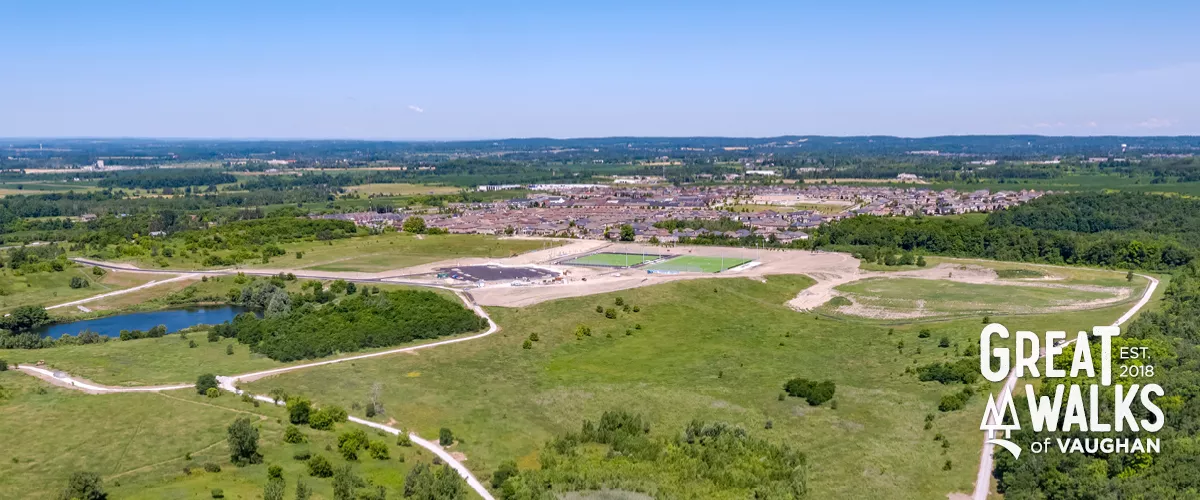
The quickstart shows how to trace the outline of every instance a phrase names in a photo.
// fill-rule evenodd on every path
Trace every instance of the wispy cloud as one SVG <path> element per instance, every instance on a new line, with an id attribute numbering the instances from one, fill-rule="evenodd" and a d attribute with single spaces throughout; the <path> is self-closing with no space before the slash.
<path id="1" fill-rule="evenodd" d="M 1098 125 L 1099 124 L 1095 121 L 1090 121 L 1086 123 L 1085 126 L 1089 128 L 1096 128 Z"/>
<path id="2" fill-rule="evenodd" d="M 424 113 L 424 109 L 415 105 L 408 105 L 407 108 L 417 113 Z"/>
<path id="3" fill-rule="evenodd" d="M 1170 127 L 1174 124 L 1173 120 L 1157 118 L 1151 118 L 1137 124 L 1136 127 L 1154 129 Z"/>

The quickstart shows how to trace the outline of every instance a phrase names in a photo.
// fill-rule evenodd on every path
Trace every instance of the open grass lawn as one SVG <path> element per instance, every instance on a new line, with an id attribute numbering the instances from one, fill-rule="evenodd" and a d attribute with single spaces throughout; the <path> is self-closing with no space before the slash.
<path id="1" fill-rule="evenodd" d="M 746 263 L 751 261 L 750 259 L 736 258 L 707 257 L 703 256 L 679 256 L 651 266 L 647 269 L 655 270 L 697 272 L 717 273 Z"/>
<path id="2" fill-rule="evenodd" d="M 335 241 L 330 246 L 324 242 L 305 242 L 288 246 L 289 255 L 279 258 L 272 264 L 260 265 L 266 267 L 285 265 L 303 266 L 307 269 L 330 271 L 346 271 L 377 272 L 419 265 L 437 261 L 468 257 L 483 257 L 502 258 L 561 244 L 539 240 L 505 239 L 482 235 L 430 235 L 419 237 L 404 233 L 389 233 L 384 235 L 362 237 Z M 297 250 L 304 251 L 304 257 L 296 261 L 293 254 Z"/>
<path id="3" fill-rule="evenodd" d="M 377 272 L 463 257 L 507 257 L 563 243 L 554 241 L 498 238 L 493 236 L 448 234 L 416 236 L 408 233 L 390 232 L 384 234 L 354 237 L 327 241 L 304 241 L 280 244 L 287 254 L 272 258 L 267 264 L 255 259 L 241 262 L 240 268 L 299 268 L 329 271 L 346 271 Z M 175 257 L 169 258 L 144 256 L 115 260 L 134 264 L 147 269 L 167 268 L 185 270 L 211 268 L 202 264 L 206 257 L 200 254 L 188 255 L 179 248 L 175 248 Z M 217 255 L 229 255 L 232 251 L 217 251 Z M 296 258 L 296 252 L 302 252 L 302 258 Z"/>
<path id="4" fill-rule="evenodd" d="M 449 427 L 466 442 L 457 445 L 476 474 L 489 474 L 501 461 L 515 458 L 522 467 L 538 467 L 538 450 L 550 437 L 577 430 L 584 418 L 595 420 L 605 410 L 624 409 L 650 417 L 653 433 L 671 436 L 692 419 L 724 420 L 745 426 L 752 434 L 790 444 L 808 453 L 812 466 L 809 486 L 815 498 L 944 498 L 947 493 L 971 489 L 981 436 L 977 428 L 986 397 L 975 396 L 963 412 L 938 413 L 939 397 L 961 388 L 920 382 L 904 369 L 929 362 L 956 359 L 955 351 L 979 338 L 980 320 L 975 318 L 919 325 L 934 330 L 931 338 L 917 339 L 918 326 L 900 326 L 889 336 L 885 326 L 821 318 L 789 310 L 783 303 L 810 282 L 804 277 L 772 276 L 764 283 L 752 280 L 690 280 L 609 294 L 553 301 L 522 309 L 490 308 L 503 330 L 492 337 L 403 356 L 381 358 L 287 374 L 249 384 L 252 391 L 265 393 L 276 386 L 323 401 L 345 405 L 366 400 L 374 383 L 381 382 L 387 416 L 425 436 L 435 436 L 440 427 Z M 1085 329 L 1114 320 L 1126 307 L 1043 316 L 993 317 L 1011 327 L 1036 331 Z M 838 408 L 812 407 L 795 398 L 777 401 L 784 381 L 795 376 L 835 381 Z M 642 309 L 610 320 L 595 312 L 595 305 L 610 307 L 618 296 Z M 574 327 L 589 324 L 593 335 L 577 340 Z M 535 331 L 540 337 L 531 350 L 522 349 L 521 343 Z M 952 444 L 945 452 L 932 436 L 941 432 Z M 944 349 L 936 347 L 942 335 L 952 338 L 955 346 Z M 936 414 L 933 430 L 923 430 L 925 414 Z M 901 339 L 907 344 L 902 353 L 895 346 Z M 953 470 L 941 470 L 948 459 Z"/>
<path id="5" fill-rule="evenodd" d="M 162 277 L 148 274 L 110 271 L 102 277 L 93 276 L 90 267 L 78 266 L 68 268 L 60 272 L 37 273 L 15 276 L 10 269 L 0 269 L 0 313 L 4 313 L 21 306 L 28 305 L 50 306 L 139 285 Z M 75 289 L 69 288 L 71 278 L 78 276 L 85 277 L 91 286 Z"/>
<path id="6" fill-rule="evenodd" d="M 158 338 L 124 341 L 114 340 L 101 344 L 66 346 L 35 350 L 22 349 L 0 350 L 0 359 L 5 359 L 10 363 L 32 364 L 40 360 L 45 360 L 48 366 L 103 384 L 118 386 L 157 385 L 194 382 L 201 373 L 228 375 L 283 366 L 282 364 L 260 355 L 250 353 L 249 348 L 231 339 L 223 339 L 218 342 L 207 342 L 205 332 L 193 332 L 183 338 L 177 333 Z M 234 354 L 226 354 L 227 345 L 234 345 Z M 196 340 L 197 347 L 189 348 L 189 340 Z"/>
<path id="7" fill-rule="evenodd" d="M 440 194 L 451 194 L 459 192 L 463 188 L 451 186 L 438 186 L 421 184 L 399 183 L 374 183 L 345 187 L 347 191 L 358 193 L 366 195 L 369 194 L 391 196 L 402 196 Z"/>
<path id="8" fill-rule="evenodd" d="M 310 442 L 303 444 L 285 444 L 281 438 L 287 421 L 285 410 L 264 403 L 256 407 L 227 394 L 213 400 L 185 390 L 154 394 L 117 394 L 97 396 L 57 388 L 18 372 L 3 372 L 0 377 L 5 397 L 0 398 L 0 425 L 4 445 L 0 450 L 0 499 L 55 499 L 73 471 L 92 471 L 101 475 L 111 498 L 161 499 L 166 498 L 212 498 L 211 490 L 220 488 L 228 499 L 260 499 L 269 464 L 282 466 L 287 483 L 287 498 L 293 498 L 296 478 L 302 476 L 317 498 L 332 498 L 331 480 L 308 477 L 304 463 L 291 458 L 300 451 L 323 455 L 336 467 L 348 463 L 336 453 L 337 433 L 354 427 L 348 423 L 339 424 L 334 432 L 303 429 Z M 430 462 L 431 454 L 396 446 L 394 437 L 368 432 L 369 438 L 389 444 L 390 460 L 376 460 L 364 455 L 352 464 L 359 476 L 389 488 L 389 498 L 399 498 L 406 470 L 419 461 Z M 265 463 L 239 468 L 229 462 L 226 427 L 241 415 L 253 418 L 260 431 L 259 448 Z M 205 472 L 203 466 L 210 462 L 221 466 L 220 473 Z"/>
<path id="9" fill-rule="evenodd" d="M 661 258 L 661 255 L 647 254 L 615 253 L 601 252 L 576 258 L 564 263 L 570 265 L 585 265 L 598 266 L 621 267 L 635 266 Z"/>
<path id="10" fill-rule="evenodd" d="M 913 278 L 873 278 L 838 286 L 837 290 L 851 295 L 856 301 L 868 306 L 897 311 L 911 311 L 920 309 L 933 314 L 1022 314 L 1053 306 L 1062 306 L 1114 297 L 1112 293 L 1061 288 L 1048 288 L 1034 284 L 1027 286 L 980 284 Z M 1127 301 L 1136 301 L 1136 296 L 1131 294 Z"/>

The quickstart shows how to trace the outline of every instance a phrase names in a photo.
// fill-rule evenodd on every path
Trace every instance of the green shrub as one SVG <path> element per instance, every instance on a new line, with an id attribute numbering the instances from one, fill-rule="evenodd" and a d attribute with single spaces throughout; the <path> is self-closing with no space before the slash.
<path id="1" fill-rule="evenodd" d="M 811 406 L 818 406 L 833 398 L 836 390 L 836 386 L 833 382 L 828 380 L 820 382 L 816 382 L 801 378 L 795 378 L 788 381 L 784 387 L 785 392 L 794 397 L 804 398 Z"/>
<path id="2" fill-rule="evenodd" d="M 284 442 L 293 444 L 297 444 L 306 442 L 307 438 L 296 425 L 289 425 L 286 429 L 284 435 Z"/>
<path id="3" fill-rule="evenodd" d="M 328 459 L 320 455 L 316 455 L 308 460 L 307 467 L 309 475 L 313 477 L 326 478 L 333 476 L 333 469 L 332 465 Z"/>

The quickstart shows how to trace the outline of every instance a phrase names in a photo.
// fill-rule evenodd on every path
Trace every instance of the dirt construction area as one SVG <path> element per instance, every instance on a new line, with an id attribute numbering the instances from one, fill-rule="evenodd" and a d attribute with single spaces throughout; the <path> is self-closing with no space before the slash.
<path id="1" fill-rule="evenodd" d="M 857 259 L 846 253 L 693 246 L 667 247 L 632 243 L 580 242 L 555 249 L 556 256 L 601 252 L 664 255 L 666 259 L 685 256 L 748 259 L 749 263 L 717 273 L 704 272 L 648 273 L 642 269 L 617 269 L 564 265 L 561 257 L 550 258 L 537 252 L 499 261 L 503 265 L 534 265 L 562 273 L 562 279 L 552 284 L 515 287 L 508 283 L 489 283 L 470 291 L 478 303 L 487 306 L 520 307 L 555 299 L 603 293 L 681 280 L 702 278 L 757 279 L 770 275 L 799 274 L 813 278 L 816 282 L 787 303 L 798 311 L 809 311 L 827 304 L 837 296 L 849 301 L 825 310 L 840 314 L 875 319 L 921 318 L 983 312 L 1023 314 L 1093 309 L 1131 300 L 1139 283 L 1103 285 L 1071 282 L 1055 272 L 1053 266 L 1028 266 L 1048 272 L 1046 276 L 1032 279 L 1003 279 L 984 261 L 948 261 L 923 269 L 881 272 L 861 270 Z M 1122 281 L 1120 272 L 1064 270 L 1065 274 L 1087 272 L 1089 278 Z"/>

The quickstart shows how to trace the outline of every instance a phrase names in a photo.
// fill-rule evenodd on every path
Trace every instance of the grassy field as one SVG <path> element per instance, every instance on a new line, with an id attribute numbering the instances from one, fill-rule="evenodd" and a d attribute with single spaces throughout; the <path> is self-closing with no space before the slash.
<path id="1" fill-rule="evenodd" d="M 569 265 L 582 265 L 616 267 L 626 267 L 635 266 L 661 258 L 662 255 L 617 253 L 602 252 L 583 256 L 582 256 L 563 263 Z"/>
<path id="2" fill-rule="evenodd" d="M 315 270 L 376 272 L 413 266 L 444 260 L 471 257 L 502 258 L 561 244 L 539 240 L 505 239 L 482 235 L 432 235 L 419 237 L 404 233 L 391 233 L 380 235 L 355 238 L 326 245 L 321 242 L 309 242 L 292 245 L 288 252 L 304 251 L 304 258 L 296 261 L 296 265 Z"/>
<path id="3" fill-rule="evenodd" d="M 218 342 L 207 342 L 205 332 L 193 332 L 182 338 L 178 333 L 156 338 L 127 341 L 111 341 L 101 344 L 66 346 L 36 350 L 20 349 L 0 350 L 0 358 L 12 363 L 32 364 L 40 360 L 45 360 L 48 366 L 103 384 L 121 386 L 156 385 L 193 382 L 201 373 L 233 374 L 278 367 L 284 365 L 260 355 L 250 353 L 249 348 L 231 339 L 224 339 Z M 233 354 L 226 354 L 228 344 L 234 347 Z M 189 348 L 189 340 L 196 341 L 197 347 Z"/>
<path id="4" fill-rule="evenodd" d="M 1089 301 L 1113 298 L 1115 294 L 1099 291 L 1041 287 L 1034 284 L 1027 286 L 980 284 L 913 278 L 874 278 L 855 282 L 837 287 L 839 291 L 850 296 L 857 302 L 866 306 L 883 311 L 908 312 L 920 310 L 930 316 L 971 314 L 975 315 L 992 314 L 1026 314 L 1049 307 L 1084 303 Z"/>
<path id="5" fill-rule="evenodd" d="M 963 412 L 938 413 L 940 396 L 958 388 L 918 381 L 904 369 L 918 364 L 951 359 L 961 346 L 978 338 L 979 318 L 922 324 L 933 331 L 932 338 L 918 339 L 916 326 L 899 326 L 891 336 L 886 327 L 795 313 L 782 304 L 810 282 L 804 277 L 771 276 L 766 283 L 750 280 L 694 280 L 588 297 L 554 301 L 523 309 L 490 309 L 503 330 L 495 336 L 406 356 L 362 361 L 264 379 L 249 385 L 257 393 L 277 387 L 347 406 L 366 399 L 373 383 L 381 382 L 388 415 L 428 437 L 447 426 L 466 441 L 460 446 L 474 472 L 488 474 L 501 460 L 516 459 L 522 467 L 537 467 L 539 447 L 554 435 L 576 430 L 582 420 L 616 407 L 644 414 L 653 421 L 653 432 L 673 432 L 692 418 L 719 419 L 743 425 L 754 434 L 794 445 L 808 453 L 813 464 L 810 484 L 815 498 L 932 498 L 970 489 L 979 448 L 978 419 L 985 401 L 977 395 Z M 996 317 L 1010 327 L 1036 331 L 1085 329 L 1114 320 L 1126 307 L 1044 316 Z M 797 376 L 836 381 L 838 408 L 812 407 L 795 399 L 776 400 L 784 380 Z M 595 312 L 595 305 L 611 306 L 617 296 L 641 309 L 610 320 Z M 575 325 L 590 325 L 593 335 L 576 339 Z M 952 444 L 945 452 L 932 436 L 942 432 Z M 951 337 L 955 347 L 940 349 L 936 346 L 941 335 Z M 936 414 L 933 430 L 922 430 L 925 414 Z M 531 332 L 540 335 L 530 350 L 520 347 Z M 951 471 L 941 470 L 947 459 L 954 463 Z M 908 345 L 901 353 L 895 345 L 902 340 Z"/>
<path id="6" fill-rule="evenodd" d="M 421 184 L 399 183 L 374 183 L 354 186 L 348 186 L 344 189 L 348 191 L 365 195 L 404 196 L 419 195 L 442 194 L 451 194 L 459 192 L 462 188 L 451 186 L 437 186 Z"/>
<path id="7" fill-rule="evenodd" d="M 697 272 L 717 273 L 750 262 L 750 259 L 695 256 L 680 256 L 651 266 L 647 269 L 653 270 Z"/>
<path id="8" fill-rule="evenodd" d="M 0 313 L 8 312 L 17 307 L 28 305 L 38 305 L 47 306 L 76 300 L 104 293 L 136 286 L 163 277 L 146 274 L 123 272 L 108 272 L 102 277 L 97 277 L 91 273 L 90 267 L 75 266 L 60 272 L 38 273 L 16 276 L 8 268 L 0 270 Z M 91 286 L 74 289 L 69 286 L 72 277 L 83 277 L 89 280 Z"/>
<path id="9" fill-rule="evenodd" d="M 327 457 L 335 467 L 348 463 L 336 453 L 337 434 L 353 424 L 339 424 L 334 432 L 303 429 L 310 442 L 302 444 L 283 444 L 282 435 L 287 421 L 285 410 L 264 403 L 257 407 L 227 395 L 211 400 L 186 389 L 159 394 L 119 394 L 95 396 L 53 387 L 18 372 L 1 372 L 0 425 L 6 435 L 0 463 L 0 499 L 55 499 L 73 471 L 92 471 L 101 475 L 111 498 L 157 499 L 168 498 L 212 498 L 211 490 L 220 488 L 228 499 L 260 499 L 269 464 L 282 466 L 287 483 L 287 498 L 293 497 L 296 478 L 302 476 L 317 498 L 333 498 L 331 480 L 308 477 L 304 463 L 291 458 L 300 451 Z M 390 460 L 377 460 L 364 456 L 352 465 L 359 476 L 390 489 L 390 497 L 399 498 L 406 470 L 416 463 L 431 461 L 431 455 L 416 448 L 396 447 L 394 437 L 369 433 L 370 438 L 389 444 Z M 225 427 L 240 416 L 252 417 L 260 431 L 259 450 L 265 457 L 262 464 L 238 468 L 230 463 Z M 204 472 L 204 463 L 219 464 L 221 472 Z"/>
<path id="10" fill-rule="evenodd" d="M 241 268 L 299 268 L 330 271 L 349 271 L 376 272 L 418 265 L 436 261 L 467 257 L 506 257 L 561 244 L 542 240 L 506 239 L 483 235 L 414 235 L 407 233 L 390 232 L 377 235 L 366 235 L 327 241 L 302 241 L 279 245 L 287 252 L 265 263 L 255 259 L 241 263 Z M 173 258 L 143 256 L 117 260 L 134 264 L 147 269 L 164 267 L 185 270 L 206 268 L 203 255 L 188 256 L 179 250 Z M 224 255 L 232 252 L 222 251 L 213 253 Z M 297 252 L 303 253 L 301 258 L 296 257 Z"/>

